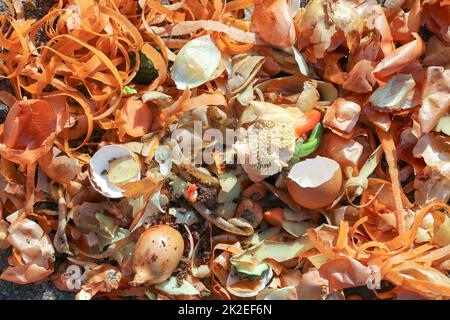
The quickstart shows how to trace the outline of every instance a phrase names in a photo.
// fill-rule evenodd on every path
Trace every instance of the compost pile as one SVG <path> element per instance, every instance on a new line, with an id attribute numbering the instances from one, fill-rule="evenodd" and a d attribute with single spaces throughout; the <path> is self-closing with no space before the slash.
<path id="1" fill-rule="evenodd" d="M 0 248 L 11 253 L 0 279 L 24 285 L 51 279 L 60 290 L 75 292 L 77 299 L 136 297 L 140 299 L 298 299 L 450 299 L 450 137 L 450 2 L 446 0 L 312 0 L 307 3 L 297 0 L 163 0 L 59 0 L 42 19 L 28 18 L 24 11 L 32 9 L 33 1 L 6 1 L 10 10 L 0 17 L 0 78 L 12 89 L 0 91 Z"/>

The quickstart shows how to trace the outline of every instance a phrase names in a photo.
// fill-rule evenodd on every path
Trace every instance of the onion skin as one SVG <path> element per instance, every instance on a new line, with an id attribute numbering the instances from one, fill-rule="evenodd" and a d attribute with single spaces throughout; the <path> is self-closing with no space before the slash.
<path id="1" fill-rule="evenodd" d="M 39 159 L 38 163 L 40 167 L 49 178 L 63 185 L 68 185 L 73 180 L 74 180 L 81 171 L 78 162 L 75 158 L 70 158 L 64 155 L 60 156 L 54 157 L 51 151 Z"/>
<path id="2" fill-rule="evenodd" d="M 291 179 L 287 178 L 286 181 L 287 188 L 289 193 L 295 202 L 296 202 L 301 206 L 310 209 L 318 209 L 323 208 L 333 202 L 339 194 L 342 184 L 342 173 L 340 167 L 337 168 L 339 169 L 335 171 L 331 179 L 327 181 L 316 187 L 302 187 Z"/>
<path id="3" fill-rule="evenodd" d="M 146 104 L 139 100 L 128 99 L 120 110 L 116 115 L 116 119 L 115 120 L 118 127 L 118 134 L 121 139 L 126 135 L 128 135 L 134 138 L 137 138 L 142 136 L 149 132 L 152 122 L 153 117 L 152 115 L 152 111 L 148 108 Z"/>
<path id="4" fill-rule="evenodd" d="M 281 226 L 284 219 L 284 210 L 281 208 L 273 208 L 264 212 L 264 217 L 267 222 L 273 226 Z"/>
<path id="5" fill-rule="evenodd" d="M 290 15 L 289 9 L 286 0 L 265 0 L 256 4 L 252 17 L 252 23 L 260 36 L 264 41 L 272 45 L 286 47 L 290 47 L 295 43 L 296 35 L 293 20 Z"/>
<path id="6" fill-rule="evenodd" d="M 183 255 L 184 249 L 184 241 L 182 235 L 175 229 L 166 225 L 157 225 L 146 230 L 140 237 L 137 242 L 132 255 L 132 269 L 135 274 L 133 281 L 129 284 L 136 286 L 144 284 L 149 285 L 161 283 L 170 277 L 177 267 Z"/>
<path id="7" fill-rule="evenodd" d="M 317 154 L 334 160 L 339 163 L 342 169 L 349 166 L 353 168 L 353 170 L 358 170 L 358 166 L 362 165 L 364 162 L 361 161 L 361 155 L 363 151 L 363 146 L 358 142 L 353 139 L 346 139 L 339 136 L 331 132 L 324 133 L 324 135 L 321 143 L 317 151 Z"/>
<path id="8" fill-rule="evenodd" d="M 82 114 L 79 114 L 74 116 L 74 118 L 76 122 L 74 126 L 70 128 L 67 129 L 68 137 L 69 140 L 75 140 L 80 138 L 85 134 L 87 133 L 88 129 L 88 121 L 86 115 Z"/>

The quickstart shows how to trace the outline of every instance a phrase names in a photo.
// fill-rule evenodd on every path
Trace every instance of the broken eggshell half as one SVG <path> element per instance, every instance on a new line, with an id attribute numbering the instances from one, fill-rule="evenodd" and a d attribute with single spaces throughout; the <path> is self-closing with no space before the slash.
<path id="1" fill-rule="evenodd" d="M 139 169 L 136 172 L 126 183 L 140 180 L 141 178 L 140 164 L 135 154 L 123 146 L 117 145 L 107 145 L 98 150 L 91 159 L 90 164 L 90 180 L 93 187 L 100 193 L 106 197 L 111 198 L 119 198 L 123 197 L 123 190 L 111 181 L 108 174 L 112 161 L 129 158 L 134 160 Z"/>
<path id="2" fill-rule="evenodd" d="M 296 202 L 301 206 L 310 209 L 319 209 L 327 206 L 338 196 L 342 185 L 342 174 L 340 166 L 335 160 L 325 157 L 317 156 L 314 158 L 308 159 L 298 162 L 292 167 L 287 178 L 286 183 L 288 191 L 292 198 Z"/>

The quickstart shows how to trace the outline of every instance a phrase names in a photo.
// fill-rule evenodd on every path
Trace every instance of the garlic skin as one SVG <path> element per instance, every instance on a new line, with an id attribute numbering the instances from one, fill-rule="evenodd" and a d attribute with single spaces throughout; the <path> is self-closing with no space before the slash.
<path id="1" fill-rule="evenodd" d="M 148 229 L 141 235 L 136 244 L 133 251 L 131 265 L 132 263 L 132 269 L 135 275 L 133 281 L 129 284 L 136 286 L 145 284 L 148 285 L 158 284 L 168 279 L 176 269 L 183 255 L 184 249 L 184 241 L 182 235 L 175 229 L 166 225 L 156 225 Z"/>
<path id="2" fill-rule="evenodd" d="M 175 59 L 172 70 L 171 75 L 176 85 L 178 90 L 193 89 L 209 81 L 213 75 L 215 70 L 218 68 L 221 60 L 221 53 L 208 34 L 190 41 L 180 50 Z"/>

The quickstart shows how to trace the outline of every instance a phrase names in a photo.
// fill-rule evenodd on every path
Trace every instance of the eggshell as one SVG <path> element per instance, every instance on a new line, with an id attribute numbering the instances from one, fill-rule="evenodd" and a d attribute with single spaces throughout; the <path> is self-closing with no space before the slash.
<path id="1" fill-rule="evenodd" d="M 136 160 L 134 153 L 122 146 L 118 145 L 107 145 L 98 150 L 91 159 L 90 164 L 90 180 L 93 187 L 104 196 L 110 198 L 119 198 L 123 197 L 123 190 L 109 180 L 107 175 L 102 174 L 108 171 L 111 161 L 122 158 L 132 157 Z M 133 178 L 129 182 L 137 181 L 141 179 L 140 169 Z"/>
<path id="2" fill-rule="evenodd" d="M 293 166 L 287 178 L 286 184 L 290 195 L 297 203 L 303 207 L 311 209 L 317 209 L 325 207 L 331 203 L 339 194 L 342 183 L 342 173 L 339 164 L 335 161 L 326 157 L 317 156 L 317 157 L 299 162 Z"/>

